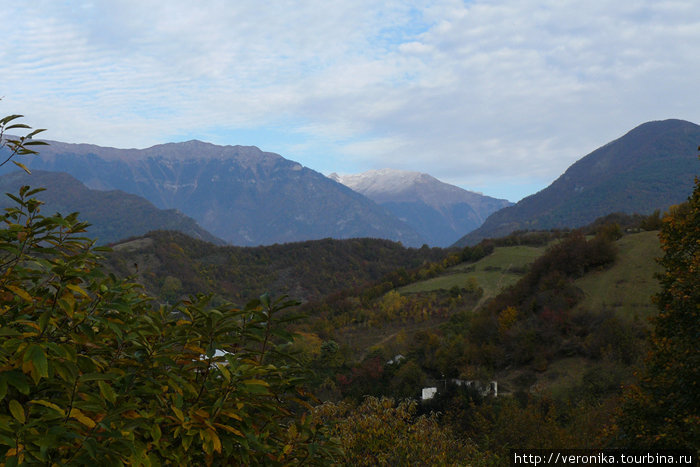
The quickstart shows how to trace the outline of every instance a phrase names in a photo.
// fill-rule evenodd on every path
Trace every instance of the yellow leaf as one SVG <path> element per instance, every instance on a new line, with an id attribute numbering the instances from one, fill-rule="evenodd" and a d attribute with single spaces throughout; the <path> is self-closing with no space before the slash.
<path id="1" fill-rule="evenodd" d="M 5 454 L 6 459 L 10 457 L 18 456 L 16 455 L 22 450 L 23 446 L 20 443 L 19 448 L 12 448 L 8 450 Z"/>
<path id="2" fill-rule="evenodd" d="M 22 289 L 18 287 L 11 285 L 6 285 L 5 287 L 9 290 L 16 294 L 18 296 L 26 301 L 30 302 L 34 301 L 32 297 L 29 293 Z"/>
<path id="3" fill-rule="evenodd" d="M 258 385 L 262 386 L 269 387 L 269 385 L 266 381 L 257 379 L 247 379 L 249 380 L 244 380 L 243 383 L 247 385 Z"/>
<path id="4" fill-rule="evenodd" d="M 31 173 L 29 169 L 23 164 L 19 162 L 13 160 L 12 162 L 16 165 L 24 170 L 27 174 L 31 175 Z"/>
<path id="5" fill-rule="evenodd" d="M 180 421 L 183 422 L 185 421 L 183 412 L 178 408 L 173 405 L 174 406 L 171 406 L 172 409 L 175 414 Z"/>
<path id="6" fill-rule="evenodd" d="M 205 354 L 206 352 L 204 349 L 194 344 L 188 344 L 184 346 L 185 349 L 190 350 L 191 350 L 200 354 Z"/>
<path id="7" fill-rule="evenodd" d="M 16 420 L 23 424 L 24 424 L 26 419 L 24 409 L 18 401 L 13 399 L 9 404 L 9 408 L 12 415 Z"/>
<path id="8" fill-rule="evenodd" d="M 214 451 L 218 452 L 216 453 L 221 453 L 221 451 L 222 447 L 221 442 L 217 434 L 214 430 L 208 429 L 207 430 L 208 435 L 209 433 L 209 437 L 212 442 Z"/>
<path id="9" fill-rule="evenodd" d="M 19 320 L 18 319 L 17 324 L 21 324 L 27 326 L 35 328 L 37 331 L 41 331 L 41 329 L 38 324 L 32 321 L 24 320 Z"/>
<path id="10" fill-rule="evenodd" d="M 227 410 L 221 410 L 220 413 L 221 414 L 239 421 L 243 421 L 241 417 L 237 414 L 234 412 Z"/>
<path id="11" fill-rule="evenodd" d="M 75 419 L 81 423 L 89 428 L 93 428 L 96 424 L 95 421 L 88 417 L 77 408 L 73 408 L 70 412 L 70 417 Z"/>
<path id="12" fill-rule="evenodd" d="M 63 416 L 65 416 L 65 411 L 55 404 L 44 400 L 33 400 L 29 403 L 37 404 L 50 408 L 56 411 Z"/>
<path id="13" fill-rule="evenodd" d="M 214 423 L 214 427 L 215 426 L 243 438 L 245 437 L 242 432 L 230 426 L 218 423 Z"/>
<path id="14" fill-rule="evenodd" d="M 217 367 L 226 381 L 228 383 L 231 379 L 231 375 L 229 371 L 226 367 L 226 363 L 220 363 L 222 364 L 217 364 Z"/>
<path id="15" fill-rule="evenodd" d="M 32 361 L 30 360 L 28 361 L 24 361 L 22 364 L 22 371 L 26 374 L 35 374 L 36 370 Z"/>
<path id="16" fill-rule="evenodd" d="M 66 287 L 71 290 L 82 295 L 87 298 L 89 298 L 89 295 L 79 286 L 75 284 L 67 284 Z"/>

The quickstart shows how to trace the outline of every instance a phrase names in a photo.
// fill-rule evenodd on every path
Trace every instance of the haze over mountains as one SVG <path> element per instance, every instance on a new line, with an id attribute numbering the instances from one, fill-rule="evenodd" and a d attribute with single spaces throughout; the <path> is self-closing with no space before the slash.
<path id="1" fill-rule="evenodd" d="M 262 151 L 256 147 L 221 146 L 195 141 L 158 145 L 144 150 L 107 148 L 83 144 L 69 144 L 51 141 L 49 146 L 43 148 L 39 156 L 26 159 L 25 164 L 32 169 L 67 172 L 93 189 L 118 189 L 144 197 L 160 208 L 169 209 L 175 208 L 192 217 L 209 232 L 235 245 L 247 246 L 326 238 L 374 237 L 400 241 L 409 246 L 419 246 L 426 241 L 407 225 L 365 197 L 315 171 L 275 154 Z"/>
<path id="2" fill-rule="evenodd" d="M 390 169 L 380 169 L 352 175 L 340 175 L 334 172 L 329 177 L 368 197 L 408 224 L 433 245 L 444 247 L 451 245 L 465 233 L 473 230 L 480 226 L 489 215 L 498 210 L 514 204 L 506 200 L 489 197 L 442 182 L 427 174 L 423 173 Z"/>
<path id="3" fill-rule="evenodd" d="M 700 137 L 700 126 L 679 119 L 645 123 L 576 162 L 549 187 L 509 207 L 511 203 L 445 184 L 426 174 L 386 169 L 355 175 L 324 175 L 280 156 L 251 146 L 219 146 L 198 141 L 162 144 L 145 149 L 119 149 L 51 141 L 39 155 L 21 159 L 30 169 L 68 173 L 77 180 L 63 175 L 37 172 L 25 181 L 33 186 L 56 187 L 46 209 L 83 212 L 84 219 L 95 224 L 92 231 L 103 242 L 119 240 L 118 236 L 142 235 L 145 231 L 123 229 L 125 222 L 153 229 L 175 229 L 211 242 L 219 238 L 234 245 L 249 246 L 329 238 L 382 238 L 401 242 L 407 246 L 439 246 L 475 244 L 483 238 L 503 236 L 513 231 L 579 227 L 612 212 L 647 214 L 685 200 L 699 171 L 696 150 Z M 16 191 L 20 174 L 3 181 L 3 191 Z M 0 168 L 0 174 L 15 169 L 8 164 Z M 93 190 L 122 190 L 116 193 Z"/>
<path id="4" fill-rule="evenodd" d="M 102 191 L 90 189 L 69 174 L 36 170 L 30 175 L 21 170 L 0 176 L 0 193 L 10 193 L 17 194 L 21 186 L 28 185 L 35 188 L 42 187 L 47 189 L 35 196 L 45 204 L 41 207 L 41 213 L 46 216 L 60 213 L 65 216 L 73 212 L 80 212 L 79 220 L 89 223 L 86 235 L 97 240 L 98 244 L 112 243 L 133 236 L 140 236 L 154 230 L 169 230 L 178 231 L 197 239 L 220 245 L 224 243 L 221 239 L 215 237 L 201 227 L 191 218 L 174 209 L 159 209 L 142 197 L 117 190 Z M 8 197 L 0 196 L 0 207 L 8 207 L 14 204 Z"/>
<path id="5" fill-rule="evenodd" d="M 697 149 L 700 142 L 700 126 L 683 120 L 670 119 L 642 124 L 618 139 L 603 146 L 579 160 L 547 188 L 491 215 L 480 228 L 466 235 L 457 242 L 457 246 L 472 245 L 484 238 L 504 236 L 516 230 L 535 230 L 557 228 L 575 228 L 586 224 L 601 216 L 615 212 L 648 214 L 657 209 L 666 210 L 669 206 L 685 201 L 692 190 L 694 178 L 700 171 L 697 154 Z"/>

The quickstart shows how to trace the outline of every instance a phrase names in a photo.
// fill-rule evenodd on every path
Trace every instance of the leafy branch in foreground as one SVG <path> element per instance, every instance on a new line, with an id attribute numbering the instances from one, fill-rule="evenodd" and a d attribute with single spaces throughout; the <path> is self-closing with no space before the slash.
<path id="1" fill-rule="evenodd" d="M 34 136 L 46 130 L 43 129 L 36 129 L 23 136 L 12 136 L 6 135 L 6 131 L 19 130 L 31 130 L 31 127 L 23 123 L 17 121 L 24 116 L 15 114 L 4 117 L 0 119 L 0 151 L 7 146 L 9 153 L 0 160 L 0 167 L 12 160 L 13 163 L 27 172 L 31 173 L 24 164 L 11 159 L 18 155 L 24 156 L 37 154 L 37 151 L 31 148 L 30 146 L 48 145 L 46 142 L 34 140 Z"/>
<path id="2" fill-rule="evenodd" d="M 334 453 L 321 426 L 302 414 L 310 408 L 303 384 L 305 374 L 286 351 L 285 343 L 291 336 L 279 329 L 279 314 L 295 302 L 262 298 L 240 309 L 229 304 L 213 307 L 209 296 L 197 296 L 173 306 L 156 306 L 138 285 L 104 273 L 98 250 L 89 239 L 80 236 L 86 227 L 73 215 L 43 216 L 40 211 L 41 202 L 31 197 L 39 191 L 24 187 L 13 198 L 18 205 L 5 211 L 0 232 L 0 460 L 9 466 L 23 463 L 125 465 L 197 465 L 321 463 Z"/>

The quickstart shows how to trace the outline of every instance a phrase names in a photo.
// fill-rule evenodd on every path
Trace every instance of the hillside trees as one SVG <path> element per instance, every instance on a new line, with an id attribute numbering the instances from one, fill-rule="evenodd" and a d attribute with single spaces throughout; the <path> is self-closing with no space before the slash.
<path id="1" fill-rule="evenodd" d="M 662 290 L 654 297 L 660 311 L 653 321 L 654 326 L 650 339 L 651 349 L 644 372 L 638 385 L 629 388 L 619 421 L 617 442 L 627 446 L 650 447 L 679 447 L 700 449 L 700 353 L 697 340 L 700 335 L 700 181 L 696 178 L 694 190 L 687 202 L 672 208 L 664 219 L 660 235 L 663 252 L 660 262 L 665 270 L 660 279 Z"/>
<path id="2" fill-rule="evenodd" d="M 417 416 L 417 402 L 407 400 L 396 403 L 393 399 L 368 397 L 358 406 L 345 402 L 336 404 L 326 403 L 316 408 L 312 416 L 318 420 L 332 425 L 333 432 L 342 441 L 343 453 L 341 460 L 343 465 L 364 466 L 412 465 L 493 465 L 487 454 L 481 453 L 471 441 L 458 438 L 450 427 L 442 425 L 435 414 Z"/>

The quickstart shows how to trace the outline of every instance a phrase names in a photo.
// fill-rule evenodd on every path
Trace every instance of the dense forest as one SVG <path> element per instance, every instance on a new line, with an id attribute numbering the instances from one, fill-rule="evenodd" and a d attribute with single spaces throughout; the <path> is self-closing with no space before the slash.
<path id="1" fill-rule="evenodd" d="M 116 244 L 113 253 L 94 247 L 77 215 L 43 215 L 40 189 L 21 188 L 5 211 L 0 236 L 0 452 L 5 464 L 214 465 L 246 464 L 391 465 L 404 464 L 507 465 L 509 448 L 619 447 L 700 449 L 697 352 L 700 250 L 700 181 L 694 191 L 687 202 L 651 216 L 614 215 L 575 231 L 521 232 L 460 250 L 406 249 L 396 243 L 372 240 L 324 241 L 245 249 L 217 247 L 166 231 Z M 605 273 L 626 261 L 621 246 L 657 235 L 661 242 L 660 287 L 653 296 L 658 312 L 649 323 L 612 307 L 588 308 L 581 280 Z M 6 142 L 13 155 L 31 154 L 31 138 Z M 492 286 L 469 275 L 482 271 L 511 279 Z M 504 252 L 530 255 L 519 263 L 494 263 L 493 258 Z M 438 388 L 434 398 L 419 402 L 421 387 Z M 562 378 L 567 364 L 577 369 L 576 378 Z M 482 390 L 489 381 L 499 382 L 498 393 Z M 303 304 L 282 294 L 303 291 Z M 1 129 L 10 128 L 15 116 L 0 120 Z"/>

